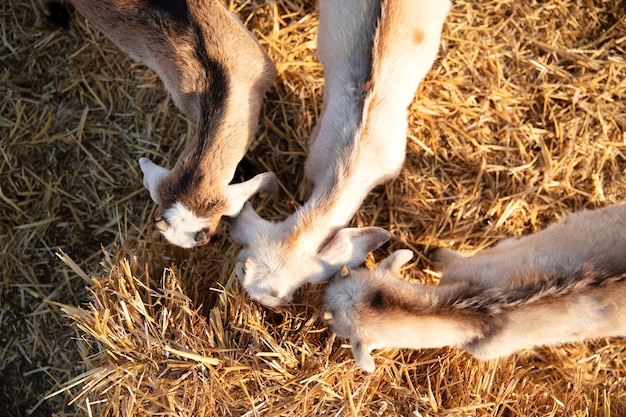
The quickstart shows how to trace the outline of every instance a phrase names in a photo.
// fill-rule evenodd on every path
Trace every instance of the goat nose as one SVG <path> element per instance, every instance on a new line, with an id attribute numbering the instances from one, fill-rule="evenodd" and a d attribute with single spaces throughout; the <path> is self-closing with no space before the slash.
<path id="1" fill-rule="evenodd" d="M 196 244 L 201 244 L 206 243 L 210 240 L 210 236 L 207 234 L 206 230 L 202 230 L 198 232 L 197 232 L 194 238 Z"/>

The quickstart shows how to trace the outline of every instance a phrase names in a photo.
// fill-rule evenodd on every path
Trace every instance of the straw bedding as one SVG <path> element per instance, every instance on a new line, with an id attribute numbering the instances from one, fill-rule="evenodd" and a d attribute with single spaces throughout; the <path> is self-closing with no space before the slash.
<path id="1" fill-rule="evenodd" d="M 377 370 L 371 375 L 356 369 L 346 342 L 332 335 L 320 319 L 321 284 L 298 291 L 294 305 L 274 311 L 247 300 L 232 271 L 238 249 L 225 232 L 205 247 L 185 251 L 167 244 L 153 229 L 151 218 L 154 207 L 142 186 L 137 157 L 148 156 L 169 167 L 193 132 L 193 126 L 179 114 L 155 73 L 130 60 L 76 14 L 68 30 L 55 29 L 43 21 L 34 0 L 0 2 L 0 404 L 0 415 L 156 416 L 247 415 L 549 416 L 626 415 L 626 343 L 619 338 L 533 349 L 499 360 L 482 363 L 455 349 L 377 351 Z M 619 0 L 481 1 L 457 0 L 445 25 L 440 54 L 411 107 L 407 161 L 399 177 L 373 191 L 353 220 L 353 226 L 377 225 L 389 229 L 394 238 L 365 262 L 370 266 L 395 249 L 409 247 L 418 254 L 405 276 L 432 283 L 427 254 L 430 247 L 445 246 L 472 253 L 508 237 L 532 233 L 570 212 L 624 201 L 626 189 L 626 28 L 625 3 Z M 282 219 L 303 202 L 299 193 L 308 138 L 321 108 L 322 72 L 315 53 L 317 18 L 314 0 L 232 1 L 227 4 L 258 37 L 277 67 L 279 76 L 266 98 L 255 143 L 238 171 L 236 181 L 269 169 L 277 174 L 281 188 L 277 196 L 255 196 L 253 204 L 266 219 Z"/>

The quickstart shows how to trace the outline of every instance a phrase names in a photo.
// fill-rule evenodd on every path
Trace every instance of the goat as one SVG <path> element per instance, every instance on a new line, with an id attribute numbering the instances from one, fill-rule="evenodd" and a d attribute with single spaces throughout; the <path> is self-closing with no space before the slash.
<path id="1" fill-rule="evenodd" d="M 344 264 L 354 267 L 362 263 L 367 254 L 388 240 L 389 234 L 378 227 L 345 228 L 371 189 L 397 175 L 402 166 L 405 155 L 408 108 L 419 84 L 431 66 L 438 52 L 441 29 L 449 7 L 447 0 L 319 0 L 318 54 L 324 69 L 324 109 L 313 133 L 305 169 L 307 180 L 314 185 L 311 195 L 302 207 L 283 221 L 274 223 L 264 220 L 247 204 L 237 218 L 231 220 L 231 236 L 236 242 L 248 246 L 239 253 L 236 273 L 242 285 L 251 297 L 268 306 L 278 306 L 290 301 L 295 290 L 307 283 L 316 283 L 329 278 Z"/>
<path id="2" fill-rule="evenodd" d="M 401 281 L 399 269 L 413 257 L 411 250 L 399 250 L 380 263 L 375 270 L 342 268 L 327 287 L 323 302 L 324 318 L 336 334 L 349 339 L 357 365 L 371 373 L 376 367 L 370 352 L 374 349 L 388 347 L 421 349 L 449 346 L 465 350 L 479 359 L 486 360 L 509 355 L 523 348 L 603 337 L 626 336 L 626 208 L 626 203 L 615 206 L 572 214 L 542 231 L 519 239 L 508 239 L 469 258 L 449 249 L 437 249 L 433 256 L 433 265 L 443 273 L 437 286 Z"/>
<path id="3" fill-rule="evenodd" d="M 170 243 L 183 247 L 191 247 L 205 244 L 216 231 L 222 216 L 237 216 L 248 198 L 260 190 L 274 192 L 277 188 L 275 176 L 267 171 L 243 183 L 231 184 L 237 165 L 247 150 L 256 130 L 263 96 L 275 78 L 274 66 L 253 35 L 216 0 L 145 1 L 141 0 L 41 0 L 45 14 L 63 19 L 67 12 L 62 6 L 70 2 L 84 17 L 132 58 L 145 64 L 158 73 L 178 108 L 197 125 L 195 134 L 171 170 L 156 165 L 147 158 L 140 158 L 139 163 L 144 175 L 144 186 L 149 190 L 151 198 L 158 206 L 155 217 L 156 226 Z"/>

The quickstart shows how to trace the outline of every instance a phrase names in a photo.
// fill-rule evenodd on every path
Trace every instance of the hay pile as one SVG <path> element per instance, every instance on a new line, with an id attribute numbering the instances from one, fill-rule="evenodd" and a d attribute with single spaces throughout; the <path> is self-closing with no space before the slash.
<path id="1" fill-rule="evenodd" d="M 131 61 L 77 15 L 66 32 L 48 27 L 37 11 L 35 0 L 0 3 L 0 274 L 0 415 L 150 416 L 155 415 L 325 415 L 480 416 L 626 415 L 626 342 L 613 339 L 528 350 L 505 359 L 483 363 L 453 349 L 377 352 L 377 371 L 369 375 L 355 369 L 349 349 L 326 329 L 318 315 L 323 284 L 298 292 L 293 307 L 269 310 L 245 298 L 232 272 L 238 249 L 225 233 L 206 247 L 185 251 L 168 245 L 151 227 L 152 204 L 143 188 L 136 158 L 145 155 L 168 167 L 193 133 L 193 126 L 179 114 L 154 73 Z M 534 232 L 571 211 L 623 202 L 626 196 L 626 6 L 622 0 L 488 1 L 457 0 L 446 23 L 440 56 L 412 103 L 406 166 L 397 179 L 374 190 L 352 223 L 389 228 L 393 240 L 368 260 L 369 265 L 396 249 L 410 247 L 418 254 L 407 277 L 430 282 L 428 248 L 448 245 L 470 253 L 508 237 Z M 230 1 L 229 5 L 259 37 L 280 73 L 263 109 L 257 139 L 239 170 L 237 180 L 268 169 L 277 173 L 281 187 L 279 195 L 254 197 L 253 204 L 268 219 L 282 219 L 297 207 L 308 138 L 321 108 L 322 70 L 315 56 L 316 15 L 314 0 Z"/>

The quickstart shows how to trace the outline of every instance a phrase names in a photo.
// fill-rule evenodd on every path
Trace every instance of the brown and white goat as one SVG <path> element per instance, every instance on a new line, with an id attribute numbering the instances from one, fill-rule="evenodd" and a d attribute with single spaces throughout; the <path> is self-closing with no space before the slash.
<path id="1" fill-rule="evenodd" d="M 386 231 L 375 227 L 345 228 L 371 189 L 397 175 L 404 161 L 406 144 L 408 108 L 419 84 L 431 66 L 437 54 L 442 26 L 449 7 L 448 0 L 319 0 L 318 54 L 324 68 L 324 109 L 313 136 L 305 169 L 306 177 L 314 186 L 311 196 L 300 209 L 283 221 L 275 223 L 264 220 L 247 204 L 238 217 L 231 221 L 231 234 L 234 240 L 248 246 L 239 253 L 236 269 L 238 278 L 251 297 L 266 305 L 275 306 L 289 302 L 296 288 L 330 278 L 343 265 L 358 266 L 369 252 L 384 243 L 390 237 Z"/>
<path id="2" fill-rule="evenodd" d="M 63 16 L 62 5 L 70 2 L 83 16 L 131 57 L 144 63 L 157 72 L 179 108 L 188 118 L 197 123 L 195 136 L 184 149 L 172 170 L 159 167 L 146 158 L 140 158 L 139 162 L 144 175 L 144 184 L 158 208 L 155 216 L 156 226 L 171 243 L 184 247 L 191 247 L 206 243 L 215 232 L 222 216 L 237 216 L 247 199 L 260 190 L 274 191 L 277 187 L 273 173 L 263 173 L 241 184 L 231 184 L 237 166 L 247 150 L 256 130 L 263 96 L 275 78 L 275 70 L 271 61 L 250 32 L 216 0 L 147 1 L 143 0 L 41 0 L 45 11 L 50 15 Z"/>
<path id="3" fill-rule="evenodd" d="M 324 317 L 337 334 L 349 339 L 358 366 L 370 372 L 376 368 L 370 353 L 373 349 L 390 347 L 419 349 L 449 346 L 465 350 L 479 359 L 486 360 L 511 354 L 523 348 L 603 337 L 626 336 L 626 204 L 572 214 L 538 233 L 518 239 L 510 239 L 470 257 L 445 249 L 434 252 L 434 266 L 443 272 L 438 286 L 401 281 L 399 268 L 413 257 L 410 250 L 396 251 L 374 270 L 343 268 L 327 287 L 324 299 Z"/>

